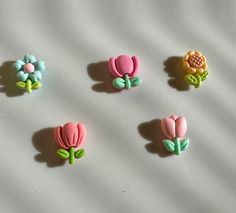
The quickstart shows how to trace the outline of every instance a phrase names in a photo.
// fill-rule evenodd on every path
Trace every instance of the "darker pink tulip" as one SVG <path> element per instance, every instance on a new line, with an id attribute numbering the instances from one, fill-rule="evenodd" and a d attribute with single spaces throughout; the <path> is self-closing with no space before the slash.
<path id="1" fill-rule="evenodd" d="M 187 129 L 187 123 L 185 118 L 181 116 L 171 115 L 173 116 L 167 117 L 161 120 L 161 127 L 162 131 L 167 138 L 170 139 L 178 138 L 182 138 L 185 136 Z"/>
<path id="2" fill-rule="evenodd" d="M 69 149 L 70 147 L 79 148 L 84 142 L 86 135 L 86 130 L 83 124 L 75 124 L 68 122 L 70 123 L 66 123 L 63 127 L 61 126 L 56 127 L 54 130 L 54 136 L 57 143 L 59 147 L 66 149 Z"/>
<path id="3" fill-rule="evenodd" d="M 131 56 L 125 55 L 121 55 L 116 58 L 114 57 L 110 58 L 108 63 L 109 69 L 111 73 L 114 77 L 119 77 L 121 78 L 126 74 L 131 78 L 135 76 L 138 73 L 139 69 L 139 60 L 137 56 L 129 57 Z"/>

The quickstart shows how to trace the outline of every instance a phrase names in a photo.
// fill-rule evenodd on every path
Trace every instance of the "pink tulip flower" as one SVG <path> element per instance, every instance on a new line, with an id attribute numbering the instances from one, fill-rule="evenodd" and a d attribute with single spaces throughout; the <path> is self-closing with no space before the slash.
<path id="1" fill-rule="evenodd" d="M 118 89 L 122 89 L 125 87 L 128 89 L 133 86 L 137 86 L 141 83 L 141 79 L 140 78 L 136 76 L 139 71 L 140 67 L 139 60 L 137 56 L 133 56 L 131 57 L 127 55 L 121 55 L 117 57 L 118 58 L 113 57 L 109 59 L 108 64 L 109 69 L 111 74 L 116 78 L 113 82 L 113 86 Z"/>
<path id="2" fill-rule="evenodd" d="M 189 144 L 189 139 L 183 139 L 186 133 L 187 129 L 187 122 L 185 118 L 181 116 L 171 115 L 173 116 L 167 117 L 161 120 L 161 127 L 163 134 L 169 139 L 167 140 L 163 140 L 163 142 L 165 146 L 168 151 L 175 152 L 175 154 L 179 154 L 179 153 L 187 148 Z"/>
<path id="3" fill-rule="evenodd" d="M 74 159 L 76 158 L 80 158 L 84 155 L 84 151 L 83 149 L 79 149 L 83 144 L 85 140 L 86 136 L 86 130 L 83 124 L 75 124 L 68 122 L 70 123 L 66 123 L 63 127 L 59 126 L 54 129 L 54 137 L 58 146 L 61 148 L 57 150 L 57 154 L 62 158 L 67 159 L 69 158 L 69 163 L 72 164 L 74 163 Z"/>
<path id="4" fill-rule="evenodd" d="M 126 55 L 122 55 L 120 56 L 116 57 L 118 58 L 113 57 L 109 59 L 109 63 L 108 63 L 111 74 L 115 77 L 119 77 L 122 78 L 126 73 L 129 77 L 133 77 L 138 73 L 139 69 L 139 60 L 137 56 L 129 57 L 131 56 Z"/>
<path id="5" fill-rule="evenodd" d="M 181 116 L 171 115 L 173 116 L 167 117 L 161 120 L 161 127 L 164 134 L 167 138 L 172 139 L 176 138 L 177 137 L 182 138 L 185 136 L 187 129 L 187 123 L 185 118 Z"/>

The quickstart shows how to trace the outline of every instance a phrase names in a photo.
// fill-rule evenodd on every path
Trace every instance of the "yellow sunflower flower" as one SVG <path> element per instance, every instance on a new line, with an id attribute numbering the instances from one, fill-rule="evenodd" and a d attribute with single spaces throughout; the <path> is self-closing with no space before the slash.
<path id="1" fill-rule="evenodd" d="M 189 74 L 202 74 L 207 68 L 207 61 L 205 56 L 203 56 L 201 52 L 197 51 L 189 51 L 183 58 L 183 69 Z"/>

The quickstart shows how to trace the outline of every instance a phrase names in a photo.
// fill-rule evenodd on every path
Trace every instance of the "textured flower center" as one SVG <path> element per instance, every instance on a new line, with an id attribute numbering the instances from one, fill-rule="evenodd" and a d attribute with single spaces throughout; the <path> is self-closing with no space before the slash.
<path id="1" fill-rule="evenodd" d="M 34 72 L 35 69 L 33 64 L 29 63 L 28 63 L 24 65 L 24 70 L 26 73 L 30 73 Z"/>
<path id="2" fill-rule="evenodd" d="M 197 55 L 195 55 L 191 56 L 188 60 L 188 61 L 191 67 L 198 68 L 202 67 L 204 62 L 203 61 L 202 57 Z"/>

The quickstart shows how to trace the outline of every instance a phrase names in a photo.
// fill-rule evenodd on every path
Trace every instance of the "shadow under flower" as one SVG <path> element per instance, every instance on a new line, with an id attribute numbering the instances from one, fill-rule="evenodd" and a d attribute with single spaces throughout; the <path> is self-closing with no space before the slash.
<path id="1" fill-rule="evenodd" d="M 24 94 L 24 91 L 18 88 L 17 88 L 16 84 L 17 80 L 16 76 L 16 72 L 13 70 L 12 65 L 15 62 L 13 61 L 5 61 L 0 67 L 0 87 L 1 85 L 0 91 L 1 93 L 5 93 L 7 95 L 5 96 L 11 97 L 20 96 Z"/>
<path id="2" fill-rule="evenodd" d="M 48 167 L 54 167 L 61 166 L 65 164 L 65 160 L 64 160 L 60 158 L 56 155 L 56 150 L 57 152 L 58 148 L 55 142 L 53 135 L 54 128 L 44 128 L 34 133 L 32 138 L 32 142 L 34 146 L 40 153 L 36 155 L 35 156 L 34 158 L 37 162 L 46 163 Z"/>
<path id="3" fill-rule="evenodd" d="M 172 155 L 173 154 L 167 151 L 162 143 L 162 141 L 164 138 L 164 136 L 161 131 L 161 121 L 160 119 L 156 119 L 146 122 L 142 123 L 138 126 L 138 130 L 141 136 L 145 139 L 151 142 L 147 144 L 146 143 L 145 147 L 147 151 L 153 154 L 157 154 L 161 157 L 167 157 Z"/>
<path id="4" fill-rule="evenodd" d="M 113 78 L 110 73 L 108 67 L 108 62 L 106 61 L 100 61 L 102 62 L 92 63 L 87 66 L 87 72 L 91 79 L 99 83 L 94 84 L 92 87 L 93 90 L 97 92 L 115 93 L 120 92 L 120 91 L 114 88 L 112 84 Z"/>
<path id="5" fill-rule="evenodd" d="M 168 58 L 164 62 L 164 71 L 169 74 L 167 75 L 171 78 L 168 80 L 168 84 L 173 88 L 174 88 L 179 91 L 186 91 L 190 89 L 190 87 L 189 85 L 184 78 L 185 74 L 185 73 L 182 68 L 182 57 L 178 56 L 172 56 Z"/>

